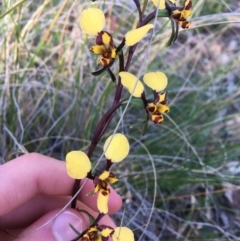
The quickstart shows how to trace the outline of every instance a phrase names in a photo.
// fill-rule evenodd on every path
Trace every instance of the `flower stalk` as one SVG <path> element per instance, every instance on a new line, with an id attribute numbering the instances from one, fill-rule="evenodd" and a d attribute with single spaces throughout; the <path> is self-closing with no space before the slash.
<path id="1" fill-rule="evenodd" d="M 122 39 L 120 44 L 116 47 L 111 33 L 104 30 L 105 24 L 105 17 L 103 12 L 97 8 L 89 8 L 84 10 L 80 18 L 80 26 L 87 34 L 95 36 L 95 44 L 90 49 L 92 53 L 100 56 L 98 63 L 102 68 L 91 73 L 96 77 L 106 71 L 109 75 L 112 81 L 116 86 L 113 102 L 111 106 L 100 119 L 93 134 L 87 153 L 80 151 L 72 151 L 67 154 L 66 159 L 66 165 L 69 176 L 75 179 L 72 195 L 74 196 L 78 191 L 80 187 L 81 179 L 86 178 L 92 180 L 94 187 L 93 193 L 98 194 L 97 203 L 99 214 L 93 223 L 82 233 L 76 232 L 77 236 L 73 241 L 81 238 L 85 241 L 93 241 L 102 240 L 106 241 L 111 238 L 115 241 L 134 241 L 133 231 L 126 227 L 122 227 L 114 228 L 98 224 L 103 216 L 108 213 L 108 202 L 110 194 L 110 185 L 118 181 L 117 177 L 111 170 L 112 165 L 122 161 L 129 153 L 130 146 L 126 136 L 121 133 L 117 133 L 108 137 L 104 144 L 103 149 L 106 160 L 105 169 L 99 174 L 95 174 L 91 167 L 91 163 L 92 155 L 98 144 L 106 132 L 117 110 L 124 102 L 121 95 L 125 87 L 134 98 L 140 98 L 143 104 L 138 107 L 143 108 L 145 117 L 144 132 L 147 130 L 149 120 L 156 125 L 162 123 L 164 113 L 168 113 L 170 109 L 167 104 L 168 100 L 168 91 L 163 91 L 167 86 L 168 80 L 165 74 L 159 71 L 146 73 L 143 78 L 145 85 L 152 90 L 153 97 L 149 98 L 146 94 L 143 83 L 135 76 L 129 72 L 134 54 L 137 50 L 138 44 L 148 33 L 154 26 L 150 23 L 155 17 L 158 11 L 158 17 L 167 17 L 171 20 L 172 28 L 172 33 L 168 44 L 170 45 L 176 40 L 178 31 L 178 24 L 183 28 L 189 28 L 189 23 L 187 19 L 191 14 L 191 10 L 192 4 L 191 0 L 184 0 L 184 6 L 180 7 L 176 6 L 175 0 L 162 0 L 159 7 L 159 1 L 152 0 L 153 4 L 160 9 L 154 11 L 143 19 L 143 13 L 147 6 L 148 1 L 144 1 L 142 9 L 139 0 L 134 0 L 138 13 L 139 21 L 135 29 L 127 32 Z M 117 60 L 119 62 L 117 75 L 111 69 Z M 71 208 L 76 208 L 76 204 L 77 198 L 74 198 L 71 204 Z M 129 47 L 126 54 L 124 50 L 125 46 Z M 127 60 L 125 65 L 125 55 Z"/>

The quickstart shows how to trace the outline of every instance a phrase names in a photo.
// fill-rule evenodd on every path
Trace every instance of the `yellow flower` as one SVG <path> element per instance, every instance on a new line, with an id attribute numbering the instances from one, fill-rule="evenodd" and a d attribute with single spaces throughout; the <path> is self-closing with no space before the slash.
<path id="1" fill-rule="evenodd" d="M 98 60 L 98 64 L 100 64 L 105 67 L 109 65 L 111 61 L 115 59 L 117 55 L 116 53 L 116 49 L 114 46 L 112 35 L 106 31 L 101 31 L 104 29 L 105 23 L 105 18 L 104 14 L 100 9 L 96 8 L 90 8 L 83 10 L 82 14 L 80 18 L 80 25 L 81 27 L 87 34 L 96 36 L 95 43 L 96 45 L 92 46 L 89 50 L 98 55 L 102 55 L 102 57 Z"/>
<path id="2" fill-rule="evenodd" d="M 110 188 L 109 184 L 112 184 L 118 181 L 118 180 L 112 172 L 104 170 L 99 176 L 95 176 L 93 181 L 95 185 L 94 192 L 95 193 L 99 193 L 97 200 L 97 205 L 100 212 L 105 214 L 108 213 L 108 201 L 110 193 Z M 69 176 L 75 179 L 81 179 L 87 177 L 87 175 L 91 170 L 91 165 L 90 161 L 88 157 L 84 152 L 80 151 L 72 151 L 67 154 L 66 159 L 67 171 Z"/>
<path id="3" fill-rule="evenodd" d="M 184 5 L 183 7 L 179 7 L 175 10 L 172 11 L 172 16 L 173 18 L 176 17 L 176 19 L 184 19 L 188 18 L 191 14 L 192 2 L 191 0 L 186 0 L 184 1 Z"/>
<path id="4" fill-rule="evenodd" d="M 66 161 L 67 171 L 69 176 L 75 179 L 81 179 L 87 177 L 93 180 L 95 186 L 94 193 L 99 193 L 97 200 L 97 206 L 100 212 L 105 214 L 108 213 L 108 203 L 110 192 L 110 185 L 118 181 L 118 180 L 113 173 L 109 171 L 112 164 L 118 162 L 122 161 L 128 154 L 130 149 L 128 141 L 124 134 L 119 133 L 115 133 L 117 134 L 109 136 L 105 142 L 103 149 L 107 160 L 106 170 L 99 175 L 94 176 L 91 172 L 91 163 L 88 157 L 84 152 L 80 151 L 73 151 L 69 152 L 66 156 Z"/>
<path id="5" fill-rule="evenodd" d="M 70 151 L 66 156 L 66 161 L 67 171 L 69 176 L 75 179 L 81 179 L 85 178 L 90 171 L 91 169 L 91 165 L 90 161 L 88 157 L 84 152 L 80 151 Z"/>
<path id="6" fill-rule="evenodd" d="M 182 28 L 189 28 L 190 24 L 188 20 L 186 19 L 191 15 L 192 11 L 191 12 L 192 5 L 192 1 L 190 0 L 186 0 L 184 1 L 184 5 L 185 6 L 181 7 L 176 6 L 176 1 L 174 0 L 151 0 L 155 6 L 162 10 L 162 9 L 166 9 L 169 13 L 169 17 L 173 20 L 177 22 Z"/>
<path id="7" fill-rule="evenodd" d="M 192 9 L 192 1 L 190 0 L 185 0 L 184 2 L 184 6 L 182 7 L 172 7 L 172 8 L 168 6 L 168 10 L 170 11 L 171 17 L 174 20 L 183 28 L 189 28 L 190 24 L 188 20 L 187 22 L 187 18 L 192 14 L 191 7 Z"/>
<path id="8" fill-rule="evenodd" d="M 104 149 L 105 156 L 110 163 L 116 163 L 121 161 L 128 155 L 130 147 L 129 148 L 129 143 L 127 139 L 124 134 L 118 133 L 114 134 L 116 135 L 112 135 L 108 137 L 104 144 L 103 151 Z M 98 195 L 97 202 L 97 206 L 100 212 L 105 214 L 108 213 L 108 203 L 110 192 L 110 188 L 109 184 L 113 184 L 114 183 L 118 180 L 113 173 L 108 170 L 106 170 L 94 178 L 94 182 L 95 186 L 94 193 L 99 193 Z"/>
<path id="9" fill-rule="evenodd" d="M 150 115 L 151 119 L 155 124 L 159 124 L 163 122 L 164 119 L 162 113 L 168 113 L 170 110 L 168 106 L 166 105 L 167 103 L 167 92 L 163 92 L 165 93 L 158 94 L 153 102 L 148 103 L 146 108 L 148 111 Z"/>
<path id="10" fill-rule="evenodd" d="M 106 66 L 110 64 L 111 60 L 113 60 L 115 59 L 117 55 L 116 53 L 116 49 L 114 46 L 112 37 L 109 33 L 105 31 L 102 31 L 98 33 L 98 34 L 95 41 L 96 45 L 92 46 L 89 50 L 98 55 L 102 55 L 102 57 L 98 60 L 98 64 L 100 64 L 105 67 Z"/>
<path id="11" fill-rule="evenodd" d="M 105 18 L 104 14 L 100 9 L 96 8 L 90 8 L 83 10 L 83 11 L 80 18 L 80 25 L 83 30 L 88 34 L 97 36 L 96 43 L 97 46 L 93 46 L 90 50 L 97 54 L 101 54 L 105 59 L 104 60 L 100 60 L 99 63 L 103 65 L 103 63 L 105 64 L 106 59 L 109 61 L 111 55 L 111 58 L 116 58 L 116 50 L 113 44 L 112 37 L 108 32 L 104 31 L 103 31 L 105 24 Z M 138 42 L 145 37 L 149 30 L 153 28 L 155 26 L 152 24 L 148 24 L 146 25 L 131 31 L 127 32 L 125 36 L 125 44 L 128 46 L 132 46 L 136 44 Z"/>
<path id="12" fill-rule="evenodd" d="M 101 235 L 100 232 L 96 226 L 91 226 L 83 236 L 82 235 L 81 241 L 102 241 Z"/>
<path id="13" fill-rule="evenodd" d="M 95 186 L 94 193 L 97 193 L 98 191 L 97 205 L 98 209 L 100 212 L 105 214 L 108 213 L 108 203 L 110 192 L 110 188 L 109 183 L 112 184 L 118 181 L 118 180 L 112 172 L 108 171 L 104 171 L 103 173 L 98 176 L 97 175 L 94 179 L 94 182 Z"/>
<path id="14" fill-rule="evenodd" d="M 126 87 L 131 94 L 132 92 L 134 97 L 141 97 L 145 106 L 145 108 L 148 114 L 150 119 L 156 124 L 158 124 L 162 122 L 163 121 L 163 117 L 162 113 L 166 113 L 169 112 L 169 107 L 165 104 L 167 104 L 167 92 L 160 93 L 158 94 L 157 92 L 163 91 L 166 87 L 168 83 L 168 80 L 166 75 L 162 72 L 157 71 L 159 72 L 151 72 L 144 75 L 143 80 L 145 84 L 153 90 L 154 99 L 153 101 L 149 101 L 145 99 L 144 89 L 143 85 L 140 80 L 137 80 L 137 77 L 127 72 L 120 72 L 119 74 L 121 78 L 121 81 L 124 87 Z"/>
<path id="15" fill-rule="evenodd" d="M 109 136 L 105 142 L 103 149 L 106 157 L 109 160 L 113 163 L 119 162 L 121 161 L 128 155 L 130 147 L 129 148 L 129 143 L 125 135 L 121 134 L 122 133 L 117 133 L 114 135 Z"/>
<path id="16" fill-rule="evenodd" d="M 87 231 L 82 237 L 81 241 L 99 241 L 108 240 L 109 237 L 112 237 L 112 240 L 115 241 L 134 241 L 134 235 L 132 231 L 129 228 L 125 227 L 117 227 L 114 229 L 111 227 L 104 225 L 94 225 L 96 226 L 91 226 Z"/>
<path id="17" fill-rule="evenodd" d="M 132 46 L 134 45 L 144 38 L 150 29 L 151 29 L 155 26 L 152 24 L 148 24 L 146 25 L 141 27 L 130 31 L 126 33 L 125 38 L 125 42 L 126 40 L 125 44 L 128 46 Z"/>

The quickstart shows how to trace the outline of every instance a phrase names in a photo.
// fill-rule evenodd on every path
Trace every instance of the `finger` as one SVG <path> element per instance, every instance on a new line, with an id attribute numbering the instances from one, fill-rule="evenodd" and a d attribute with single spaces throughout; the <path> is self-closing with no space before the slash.
<path id="1" fill-rule="evenodd" d="M 97 203 L 98 193 L 94 194 L 89 194 L 89 189 L 91 193 L 94 189 L 94 185 L 92 181 L 90 179 L 86 184 L 82 190 L 79 195 L 79 200 L 86 204 L 92 209 L 98 212 Z M 110 187 L 110 194 L 108 203 L 109 209 L 109 214 L 114 213 L 118 211 L 122 205 L 122 200 L 120 196 L 118 195 L 112 187 Z M 82 183 L 84 183 L 84 180 L 82 180 Z"/>
<path id="2" fill-rule="evenodd" d="M 70 197 L 62 196 L 61 197 L 48 195 L 39 194 L 33 198 L 19 207 L 15 210 L 7 214 L 0 217 L 0 230 L 9 229 L 15 229 L 24 228 L 35 222 L 38 219 L 51 211 L 59 208 L 60 209 L 66 205 L 70 199 Z M 88 212 L 94 216 L 97 216 L 97 212 L 95 212 L 90 208 L 81 202 L 77 200 L 77 206 L 78 210 L 84 210 Z"/>
<path id="3" fill-rule="evenodd" d="M 46 225 L 42 227 L 41 226 L 45 224 L 59 212 L 59 210 L 55 210 L 45 215 L 38 220 L 33 224 L 24 230 L 19 231 L 13 230 L 7 230 L 8 235 L 0 232 L 0 236 L 1 240 L 10 241 L 14 240 L 15 241 L 46 241 L 44 240 L 53 241 L 63 241 L 70 240 L 76 237 L 77 235 L 68 224 L 72 224 L 75 229 L 80 233 L 89 227 L 90 223 L 85 214 L 82 214 L 75 210 L 71 209 L 67 209 L 52 221 Z M 114 228 L 115 226 L 113 222 L 109 216 L 105 216 L 98 224 L 104 224 L 110 226 Z"/>
<path id="4" fill-rule="evenodd" d="M 1 205 L 0 216 L 8 213 L 29 200 L 37 194 L 42 194 L 69 196 L 72 194 L 72 189 L 74 180 L 67 175 L 65 163 L 52 158 L 35 153 L 33 153 L 24 155 L 1 166 L 0 167 L 0 177 L 2 181 L 0 183 L 0 207 Z M 89 192 L 93 190 L 93 186 L 92 181 L 88 181 L 81 191 L 80 200 L 83 199 L 83 202 L 90 206 L 93 210 L 97 211 L 96 195 L 86 196 Z M 109 213 L 116 212 L 121 206 L 121 197 L 111 188 L 111 195 L 109 201 Z"/>
<path id="5" fill-rule="evenodd" d="M 25 228 L 36 221 L 38 219 L 51 211 L 59 208 L 60 209 L 66 205 L 70 199 L 70 197 L 64 196 L 56 196 L 41 194 L 36 195 L 36 196 L 17 208 L 9 213 L 4 215 L 0 217 L 0 230 L 2 229 L 3 230 L 7 228 L 14 229 L 21 228 Z M 77 207 L 81 208 L 81 204 L 80 201 L 77 201 Z"/>

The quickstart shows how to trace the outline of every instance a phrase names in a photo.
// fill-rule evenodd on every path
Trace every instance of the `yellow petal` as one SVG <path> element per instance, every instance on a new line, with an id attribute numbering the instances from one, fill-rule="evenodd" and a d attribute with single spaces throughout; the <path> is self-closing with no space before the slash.
<path id="1" fill-rule="evenodd" d="M 165 0 L 152 0 L 152 1 L 156 8 L 157 7 L 160 9 L 165 9 L 166 8 L 165 4 Z"/>
<path id="2" fill-rule="evenodd" d="M 108 206 L 109 194 L 108 194 L 103 195 L 101 192 L 101 190 L 98 195 L 97 202 L 97 206 L 100 213 L 102 213 L 107 214 L 108 212 Z"/>
<path id="3" fill-rule="evenodd" d="M 192 13 L 192 11 L 190 10 L 184 10 L 182 13 L 182 18 L 183 18 L 187 19 Z"/>
<path id="4" fill-rule="evenodd" d="M 105 66 L 109 65 L 109 64 L 111 60 L 111 58 L 106 58 L 102 57 L 98 60 L 98 64 L 99 64 L 105 67 Z"/>
<path id="5" fill-rule="evenodd" d="M 101 180 L 109 183 L 112 184 L 118 181 L 118 180 L 112 172 L 108 171 L 104 170 L 106 171 L 104 171 L 99 175 L 99 179 Z"/>
<path id="6" fill-rule="evenodd" d="M 157 114 L 155 115 L 154 113 L 151 117 L 152 121 L 156 124 L 158 124 L 162 123 L 164 119 L 162 115 L 160 114 L 161 115 Z"/>
<path id="7" fill-rule="evenodd" d="M 75 179 L 81 179 L 86 177 L 88 172 L 91 170 L 91 165 L 90 161 L 88 157 L 84 152 L 80 151 L 70 151 L 66 156 L 66 161 L 67 171 L 69 176 Z"/>
<path id="8" fill-rule="evenodd" d="M 167 96 L 167 92 L 163 92 L 165 93 L 162 93 L 158 95 L 159 97 L 157 98 L 159 98 L 158 102 L 160 103 L 161 102 L 166 101 L 167 98 L 166 94 Z"/>
<path id="9" fill-rule="evenodd" d="M 101 45 L 95 45 L 91 47 L 90 50 L 91 51 L 96 54 L 100 55 L 101 53 L 101 55 L 106 52 L 106 50 L 105 46 Z"/>
<path id="10" fill-rule="evenodd" d="M 190 24 L 190 22 L 188 21 L 178 21 L 178 24 L 184 29 L 189 28 Z"/>
<path id="11" fill-rule="evenodd" d="M 104 237 L 109 237 L 113 231 L 113 228 L 109 227 L 105 227 L 101 232 L 101 235 Z"/>
<path id="12" fill-rule="evenodd" d="M 178 20 L 179 19 L 180 19 L 182 15 L 182 11 L 181 11 L 178 9 L 174 10 L 171 12 L 171 14 L 173 18 Z"/>
<path id="13" fill-rule="evenodd" d="M 192 1 L 190 0 L 185 0 L 184 4 L 184 8 L 188 10 L 188 9 L 192 8 Z"/>
<path id="14" fill-rule="evenodd" d="M 106 171 L 106 170 L 100 174 L 99 177 L 100 180 L 105 180 L 109 177 L 110 173 L 110 171 Z"/>
<path id="15" fill-rule="evenodd" d="M 112 49 L 111 50 L 111 58 L 116 58 L 117 54 L 116 53 L 116 49 L 114 48 Z"/>
<path id="16" fill-rule="evenodd" d="M 133 231 L 126 227 L 117 227 L 114 231 L 113 235 L 112 236 L 113 241 L 134 241 L 134 236 Z"/>
<path id="17" fill-rule="evenodd" d="M 148 103 L 147 108 L 147 110 L 151 113 L 155 113 L 157 111 L 157 107 L 155 103 Z"/>
<path id="18" fill-rule="evenodd" d="M 98 192 L 101 188 L 100 184 L 97 184 L 95 187 L 93 192 L 94 194 Z"/>
<path id="19" fill-rule="evenodd" d="M 104 31 L 102 35 L 102 42 L 106 45 L 110 45 L 111 41 L 112 41 L 112 37 L 109 33 Z"/>
<path id="20" fill-rule="evenodd" d="M 146 85 L 152 89 L 157 91 L 157 92 L 161 91 L 166 88 L 167 84 L 168 84 L 168 80 L 166 75 L 162 72 L 158 72 L 160 71 L 156 72 L 151 72 L 144 75 L 143 79 Z"/>
<path id="21" fill-rule="evenodd" d="M 109 177 L 107 180 L 108 183 L 113 184 L 118 181 L 118 179 L 114 177 Z"/>
<path id="22" fill-rule="evenodd" d="M 110 160 L 114 163 L 115 162 L 119 162 L 121 161 L 128 155 L 130 147 L 129 148 L 129 143 L 127 139 L 124 135 L 120 133 L 116 133 L 112 139 L 112 135 L 108 137 L 106 141 L 105 142 L 103 149 L 105 153 L 106 158 Z"/>
<path id="23" fill-rule="evenodd" d="M 98 228 L 97 230 L 96 226 L 92 227 L 90 227 L 88 231 L 88 233 L 93 232 L 98 232 Z"/>
<path id="24" fill-rule="evenodd" d="M 119 75 L 121 78 L 122 85 L 127 88 L 130 93 L 131 94 L 135 97 L 141 97 L 141 95 L 144 91 L 144 87 L 142 83 L 137 78 L 137 77 L 132 74 L 131 73 L 122 71 L 122 72 L 119 73 Z M 137 81 L 137 85 L 136 83 Z M 133 91 L 134 89 L 134 93 Z"/>
<path id="25" fill-rule="evenodd" d="M 144 26 L 133 30 L 126 33 L 125 37 L 126 41 L 125 44 L 128 46 L 132 46 L 139 42 L 139 41 L 143 39 L 150 29 L 151 29 L 155 26 L 152 24 L 148 24 Z"/>
<path id="26" fill-rule="evenodd" d="M 90 8 L 83 10 L 82 14 L 80 18 L 80 25 L 81 27 L 87 34 L 92 35 L 96 35 L 101 31 L 102 31 L 105 25 L 105 18 L 104 14 L 100 9 L 96 8 Z"/>
<path id="27" fill-rule="evenodd" d="M 170 108 L 166 105 L 159 104 L 157 108 L 157 110 L 161 113 L 168 113 L 170 110 Z"/>

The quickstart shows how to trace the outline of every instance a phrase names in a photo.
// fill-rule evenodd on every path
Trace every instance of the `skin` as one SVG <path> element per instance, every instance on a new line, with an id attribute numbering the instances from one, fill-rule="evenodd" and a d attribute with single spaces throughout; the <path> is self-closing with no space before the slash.
<path id="1" fill-rule="evenodd" d="M 61 161 L 35 153 L 29 153 L 0 166 L 0 240 L 9 241 L 13 240 L 20 241 L 28 241 L 32 240 L 39 241 L 44 240 L 53 241 L 55 240 L 51 232 L 51 223 L 35 232 L 32 232 L 45 223 L 55 215 L 70 199 L 74 182 L 74 180 L 67 175 L 65 163 Z M 96 217 L 98 212 L 97 207 L 97 195 L 87 195 L 94 187 L 91 181 L 88 181 L 79 195 L 77 205 L 79 209 L 84 209 Z M 109 200 L 109 214 L 117 212 L 120 208 L 122 204 L 121 198 L 112 188 Z M 89 224 L 89 220 L 86 215 L 70 208 L 67 210 L 79 216 L 83 221 L 83 229 L 87 228 Z M 107 215 L 99 223 L 115 227 L 114 221 Z M 25 236 L 22 234 L 29 234 Z M 9 233 L 8 235 L 5 230 Z"/>

